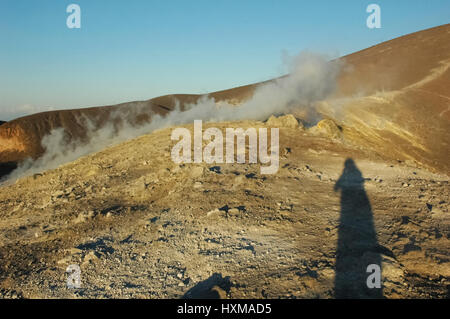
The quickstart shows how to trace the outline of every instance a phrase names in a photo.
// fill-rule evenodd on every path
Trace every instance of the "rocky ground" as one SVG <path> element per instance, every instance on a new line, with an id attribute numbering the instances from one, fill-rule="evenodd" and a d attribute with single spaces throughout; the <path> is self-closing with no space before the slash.
<path id="1" fill-rule="evenodd" d="M 381 256 L 383 277 L 383 296 L 389 298 L 450 298 L 450 223 L 448 205 L 450 185 L 448 176 L 387 159 L 355 146 L 331 132 L 327 124 L 308 129 L 284 123 L 280 131 L 280 169 L 276 175 L 260 175 L 260 164 L 175 164 L 169 156 L 174 143 L 170 139 L 171 129 L 161 130 L 82 158 L 53 170 L 21 179 L 14 183 L 0 187 L 0 296 L 7 298 L 150 298 L 210 297 L 231 298 L 333 298 L 336 294 L 336 254 L 343 211 L 342 192 L 333 188 L 342 175 L 345 161 L 351 157 L 365 180 L 363 191 L 369 199 L 378 245 L 372 252 Z M 72 263 L 81 267 L 81 289 L 68 289 L 66 269 Z M 223 130 L 227 127 L 264 127 L 271 123 L 246 122 L 207 124 Z"/>

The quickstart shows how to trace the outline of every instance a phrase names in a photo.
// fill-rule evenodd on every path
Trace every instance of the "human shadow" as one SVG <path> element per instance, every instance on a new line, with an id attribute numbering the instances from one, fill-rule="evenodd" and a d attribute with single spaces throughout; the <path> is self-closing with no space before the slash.
<path id="1" fill-rule="evenodd" d="M 183 299 L 222 299 L 227 296 L 221 295 L 221 292 L 226 294 L 230 292 L 231 285 L 230 276 L 222 277 L 220 273 L 215 273 L 207 279 L 198 283 L 184 294 Z"/>
<path id="2" fill-rule="evenodd" d="M 375 228 L 373 218 L 372 208 L 364 187 L 364 183 L 365 179 L 353 160 L 350 158 L 345 161 L 342 174 L 334 186 L 334 191 L 341 190 L 341 207 L 338 232 L 338 239 L 336 255 L 334 297 L 340 299 L 355 298 L 382 298 L 383 294 L 382 287 L 369 288 L 367 284 L 367 279 L 373 273 L 368 271 L 368 266 L 374 264 L 379 266 L 381 276 L 381 256 Z"/>

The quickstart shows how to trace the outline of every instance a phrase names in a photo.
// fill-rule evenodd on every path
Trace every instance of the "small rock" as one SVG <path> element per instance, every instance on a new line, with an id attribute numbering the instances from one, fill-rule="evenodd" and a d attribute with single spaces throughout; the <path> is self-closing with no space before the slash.
<path id="1" fill-rule="evenodd" d="M 171 173 L 177 173 L 181 171 L 180 165 L 179 167 L 178 165 L 174 167 L 175 168 L 170 169 Z"/>
<path id="2" fill-rule="evenodd" d="M 82 252 L 82 250 L 74 247 L 75 248 L 71 248 L 67 250 L 71 255 L 75 255 L 83 253 Z"/>
<path id="3" fill-rule="evenodd" d="M 219 174 L 221 174 L 221 167 L 219 166 L 214 166 L 212 167 L 211 168 L 210 166 L 209 171 Z"/>
<path id="4" fill-rule="evenodd" d="M 204 172 L 204 168 L 202 166 L 192 167 L 190 174 L 191 172 L 191 177 L 196 178 L 200 177 L 202 176 Z"/>
<path id="5" fill-rule="evenodd" d="M 313 133 L 316 131 L 321 133 L 329 137 L 334 138 L 340 138 L 342 135 L 341 129 L 333 120 L 329 119 L 325 119 L 320 121 L 319 122 L 316 126 L 311 128 L 311 129 Z"/>
<path id="6" fill-rule="evenodd" d="M 84 257 L 83 262 L 84 265 L 89 263 L 97 261 L 99 259 L 99 255 L 96 252 L 92 251 L 91 252 L 90 252 Z"/>
<path id="7" fill-rule="evenodd" d="M 57 198 L 59 198 L 63 196 L 64 194 L 64 192 L 62 191 L 57 191 L 53 193 L 52 192 L 52 197 Z"/>
<path id="8" fill-rule="evenodd" d="M 267 120 L 266 125 L 273 127 L 278 127 L 293 128 L 304 127 L 298 121 L 292 114 L 287 114 L 287 115 L 276 117 L 273 115 Z"/>
<path id="9" fill-rule="evenodd" d="M 219 209 L 215 209 L 213 210 L 206 213 L 208 214 L 206 214 L 208 217 L 216 214 L 220 213 Z"/>
<path id="10" fill-rule="evenodd" d="M 71 262 L 72 258 L 72 256 L 67 256 L 57 261 L 57 264 L 61 265 L 65 264 L 69 264 Z"/>
<path id="11" fill-rule="evenodd" d="M 201 188 L 202 187 L 202 183 L 200 182 L 195 182 L 193 187 L 196 188 L 194 189 Z"/>
<path id="12" fill-rule="evenodd" d="M 88 220 L 93 219 L 95 216 L 95 212 L 93 211 L 87 211 L 89 212 L 80 213 L 74 221 L 74 223 L 79 223 L 84 222 Z"/>

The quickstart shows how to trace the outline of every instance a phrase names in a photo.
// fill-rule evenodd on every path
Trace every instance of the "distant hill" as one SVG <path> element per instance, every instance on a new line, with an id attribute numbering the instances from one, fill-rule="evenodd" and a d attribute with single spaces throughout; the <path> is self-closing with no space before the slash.
<path id="1" fill-rule="evenodd" d="M 165 114 L 173 109 L 175 105 L 175 99 L 171 96 L 157 98 L 154 100 L 130 102 L 117 105 L 109 106 L 85 108 L 44 112 L 22 117 L 3 124 L 0 129 L 0 163 L 21 161 L 28 157 L 38 158 L 44 151 L 41 145 L 41 141 L 44 136 L 50 133 L 53 129 L 64 128 L 70 137 L 81 139 L 86 138 L 86 124 L 82 119 L 88 119 L 96 127 L 101 127 L 107 123 L 113 118 L 116 120 L 116 125 L 120 125 L 121 119 L 129 119 L 134 122 L 139 123 L 145 122 L 150 120 L 150 114 Z M 187 100 L 188 98 L 182 97 Z"/>

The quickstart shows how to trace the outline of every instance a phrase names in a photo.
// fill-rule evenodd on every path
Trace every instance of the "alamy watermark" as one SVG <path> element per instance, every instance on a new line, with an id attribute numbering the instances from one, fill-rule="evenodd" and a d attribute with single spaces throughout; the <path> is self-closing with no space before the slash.
<path id="1" fill-rule="evenodd" d="M 367 6 L 366 11 L 367 13 L 371 13 L 368 17 L 366 21 L 366 24 L 369 29 L 372 29 L 377 28 L 377 29 L 381 28 L 381 9 L 379 5 L 377 4 L 371 4 Z"/>
<path id="2" fill-rule="evenodd" d="M 171 154 L 172 160 L 176 163 L 199 163 L 204 162 L 209 164 L 214 163 L 234 163 L 236 158 L 236 163 L 246 163 L 246 141 L 248 138 L 248 163 L 258 163 L 258 159 L 261 164 L 269 164 L 260 168 L 261 174 L 276 174 L 279 168 L 279 128 L 270 128 L 270 154 L 268 143 L 268 132 L 267 128 L 259 128 L 258 132 L 255 128 L 249 128 L 245 131 L 241 128 L 226 128 L 225 137 L 225 157 L 224 154 L 224 137 L 220 129 L 213 127 L 208 128 L 203 133 L 201 120 L 195 120 L 194 125 L 193 148 L 194 150 L 193 159 L 191 150 L 192 146 L 192 142 L 191 131 L 186 128 L 177 128 L 172 131 L 171 140 L 179 140 L 172 149 Z M 210 142 L 202 150 L 203 140 Z M 235 140 L 237 141 L 235 148 Z"/>
<path id="3" fill-rule="evenodd" d="M 370 29 L 377 29 L 381 28 L 381 7 L 377 4 L 369 4 L 366 9 L 366 12 L 371 14 L 366 18 L 366 26 Z M 66 24 L 69 29 L 81 29 L 81 7 L 77 4 L 71 4 L 66 7 L 66 12 L 71 14 L 67 17 Z"/>
<path id="4" fill-rule="evenodd" d="M 79 265 L 75 264 L 71 264 L 66 268 L 66 272 L 68 275 L 66 285 L 67 283 L 67 288 L 72 289 L 76 289 L 81 288 L 81 270 Z"/>
<path id="5" fill-rule="evenodd" d="M 79 5 L 75 4 L 71 4 L 67 6 L 66 11 L 66 12 L 71 14 L 66 18 L 66 24 L 69 29 L 74 29 L 72 28 L 80 29 L 81 27 L 81 9 Z"/>
<path id="6" fill-rule="evenodd" d="M 366 272 L 371 274 L 367 277 L 366 283 L 367 287 L 371 289 L 376 288 L 378 289 L 381 288 L 381 268 L 379 265 L 375 264 L 371 264 L 367 266 Z"/>

